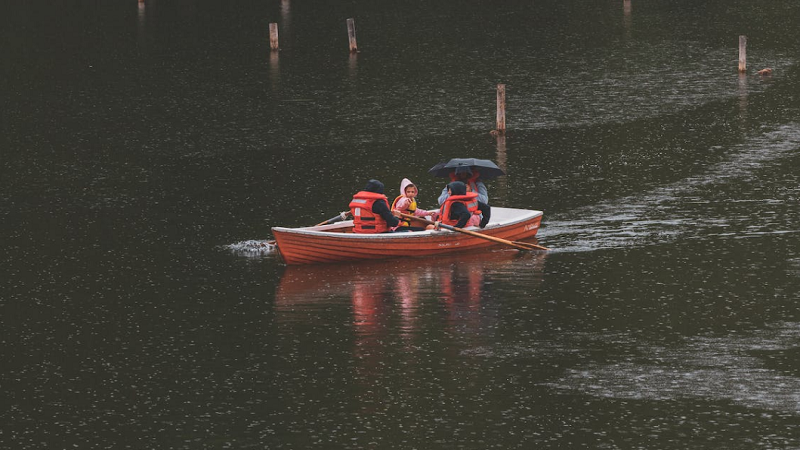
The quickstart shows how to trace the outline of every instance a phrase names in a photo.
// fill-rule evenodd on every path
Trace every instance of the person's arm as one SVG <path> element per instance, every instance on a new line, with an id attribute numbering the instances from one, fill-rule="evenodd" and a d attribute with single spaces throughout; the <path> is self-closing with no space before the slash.
<path id="1" fill-rule="evenodd" d="M 477 181 L 476 186 L 478 190 L 478 201 L 488 205 L 489 201 L 488 200 L 488 191 L 485 185 L 482 181 Z"/>
<path id="2" fill-rule="evenodd" d="M 408 208 L 411 202 L 411 200 L 407 197 L 401 197 L 395 204 L 395 209 L 405 213 L 408 213 Z"/>
<path id="3" fill-rule="evenodd" d="M 413 216 L 419 217 L 423 217 L 431 215 L 434 212 L 422 209 L 418 207 L 414 212 Z"/>
<path id="4" fill-rule="evenodd" d="M 464 228 L 467 224 L 471 216 L 472 215 L 467 207 L 462 203 L 458 202 L 454 202 L 450 209 L 450 219 L 459 219 L 455 227 L 460 228 Z"/>
<path id="5" fill-rule="evenodd" d="M 440 195 L 438 199 L 438 204 L 441 206 L 449 196 L 448 193 L 447 187 L 445 187 Z"/>
<path id="6" fill-rule="evenodd" d="M 372 208 L 372 212 L 378 215 L 384 219 L 389 227 L 392 228 L 399 226 L 399 219 L 392 214 L 387 203 L 384 201 L 374 201 Z"/>
<path id="7" fill-rule="evenodd" d="M 479 200 L 478 205 L 482 218 L 480 222 L 480 228 L 485 228 L 490 220 L 491 216 L 491 207 L 487 204 L 480 201 Z"/>

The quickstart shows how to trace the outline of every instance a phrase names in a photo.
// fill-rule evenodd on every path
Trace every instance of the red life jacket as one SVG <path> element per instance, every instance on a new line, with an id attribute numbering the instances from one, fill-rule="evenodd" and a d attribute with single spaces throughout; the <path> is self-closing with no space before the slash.
<path id="1" fill-rule="evenodd" d="M 365 191 L 360 191 L 354 195 L 353 199 L 349 205 L 354 222 L 354 232 L 368 234 L 385 232 L 390 230 L 385 220 L 372 212 L 372 206 L 377 201 L 383 201 L 388 203 L 386 195 Z"/>
<path id="2" fill-rule="evenodd" d="M 478 192 L 477 183 L 478 178 L 480 178 L 480 172 L 474 171 L 472 175 L 465 181 L 458 178 L 455 173 L 451 173 L 450 176 L 451 181 L 460 181 L 464 182 L 467 188 L 467 192 Z"/>
<path id="3" fill-rule="evenodd" d="M 458 219 L 450 219 L 450 212 L 452 204 L 457 202 L 465 204 L 471 214 L 480 214 L 478 207 L 477 192 L 468 192 L 464 195 L 452 195 L 447 198 L 441 208 L 441 222 L 450 226 L 454 226 L 458 223 Z"/>

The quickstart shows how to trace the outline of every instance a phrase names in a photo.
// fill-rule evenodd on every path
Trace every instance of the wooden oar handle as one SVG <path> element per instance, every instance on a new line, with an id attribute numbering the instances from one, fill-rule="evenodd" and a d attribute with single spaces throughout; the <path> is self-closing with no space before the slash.
<path id="1" fill-rule="evenodd" d="M 436 225 L 436 222 L 431 221 L 423 217 L 419 217 L 403 213 L 402 213 L 398 211 L 401 217 L 402 217 L 406 219 L 411 219 L 420 221 L 424 223 L 432 225 Z"/>

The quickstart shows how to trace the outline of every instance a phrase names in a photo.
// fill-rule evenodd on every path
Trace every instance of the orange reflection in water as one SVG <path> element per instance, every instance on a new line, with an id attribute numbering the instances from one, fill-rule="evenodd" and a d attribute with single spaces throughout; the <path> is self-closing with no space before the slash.
<path id="1" fill-rule="evenodd" d="M 458 256 L 368 262 L 364 263 L 303 266 L 288 266 L 278 285 L 275 302 L 277 312 L 319 308 L 319 304 L 337 303 L 336 298 L 349 297 L 352 310 L 352 323 L 355 334 L 359 340 L 380 339 L 397 333 L 405 339 L 413 339 L 420 331 L 420 317 L 423 310 L 444 308 L 452 321 L 461 313 L 479 311 L 485 294 L 487 275 L 510 279 L 538 277 L 541 273 L 546 254 L 542 253 L 524 253 L 508 250 Z"/>
<path id="2" fill-rule="evenodd" d="M 528 285 L 539 282 L 546 255 L 542 253 L 526 253 L 504 250 L 471 255 L 334 265 L 288 266 L 277 288 L 275 303 L 279 321 L 283 311 L 293 320 L 307 317 L 315 320 L 332 315 L 330 310 L 348 305 L 351 309 L 353 373 L 363 410 L 375 412 L 385 405 L 379 381 L 400 371 L 412 370 L 429 356 L 418 353 L 421 348 L 430 348 L 429 338 L 457 339 L 465 333 L 473 337 L 468 340 L 474 343 L 485 323 L 483 307 L 487 297 L 487 288 L 498 280 L 521 280 Z M 459 352 L 459 344 L 449 345 L 436 345 L 438 350 Z M 318 313 L 325 310 L 324 317 Z"/>
<path id="3" fill-rule="evenodd" d="M 468 301 L 475 304 L 480 301 L 484 277 L 487 273 L 500 272 L 516 264 L 525 265 L 528 272 L 540 273 L 544 262 L 546 253 L 522 253 L 510 250 L 502 250 L 457 256 L 450 255 L 446 257 L 374 261 L 361 263 L 294 266 L 287 266 L 277 288 L 275 301 L 278 308 L 301 308 L 305 305 L 310 307 L 335 296 L 348 295 L 352 297 L 354 310 L 366 313 L 371 310 L 375 311 L 374 300 L 365 298 L 390 295 L 403 310 L 416 306 L 421 292 L 437 295 L 449 303 Z"/>

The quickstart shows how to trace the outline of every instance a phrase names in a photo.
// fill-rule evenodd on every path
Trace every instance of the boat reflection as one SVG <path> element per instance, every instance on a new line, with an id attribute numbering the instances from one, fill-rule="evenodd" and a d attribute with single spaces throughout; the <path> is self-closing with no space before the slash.
<path id="1" fill-rule="evenodd" d="M 377 412 L 386 406 L 388 394 L 381 387 L 385 381 L 400 373 L 421 373 L 440 366 L 443 360 L 458 359 L 458 354 L 467 346 L 485 346 L 493 338 L 485 335 L 495 329 L 502 303 L 493 299 L 501 298 L 508 288 L 511 292 L 531 292 L 530 288 L 540 283 L 546 254 L 501 250 L 457 257 L 407 259 L 352 264 L 287 266 L 277 288 L 275 300 L 276 321 L 297 331 L 309 326 L 315 327 L 316 341 L 336 341 L 345 344 L 345 351 L 353 364 L 351 375 L 364 412 Z M 340 325 L 343 312 L 349 325 Z M 341 364 L 341 355 L 334 358 Z"/>
<path id="2" fill-rule="evenodd" d="M 482 317 L 480 311 L 490 292 L 487 287 L 505 283 L 509 285 L 523 283 L 528 287 L 539 282 L 547 253 L 528 253 L 505 250 L 458 256 L 380 261 L 366 263 L 287 266 L 277 288 L 275 300 L 276 313 L 287 312 L 286 319 L 310 317 L 314 314 L 297 314 L 303 310 L 307 312 L 347 304 L 352 308 L 352 330 L 361 341 L 398 337 L 411 342 L 421 331 L 420 319 L 423 313 L 446 317 L 446 326 L 458 326 L 466 330 L 479 328 Z"/>
<path id="3" fill-rule="evenodd" d="M 375 304 L 380 298 L 389 297 L 386 301 L 397 305 L 402 310 L 416 307 L 421 297 L 441 299 L 445 304 L 465 304 L 476 305 L 480 303 L 485 284 L 484 279 L 486 275 L 515 278 L 519 269 L 525 266 L 525 271 L 533 275 L 540 273 L 546 256 L 544 252 L 528 253 L 506 250 L 498 250 L 475 254 L 429 258 L 404 258 L 400 260 L 383 260 L 346 264 L 334 264 L 287 266 L 277 287 L 275 303 L 277 310 L 307 307 L 314 308 L 321 302 L 328 302 L 337 297 L 350 296 L 357 323 L 373 320 L 361 316 L 375 314 L 378 308 Z"/>

